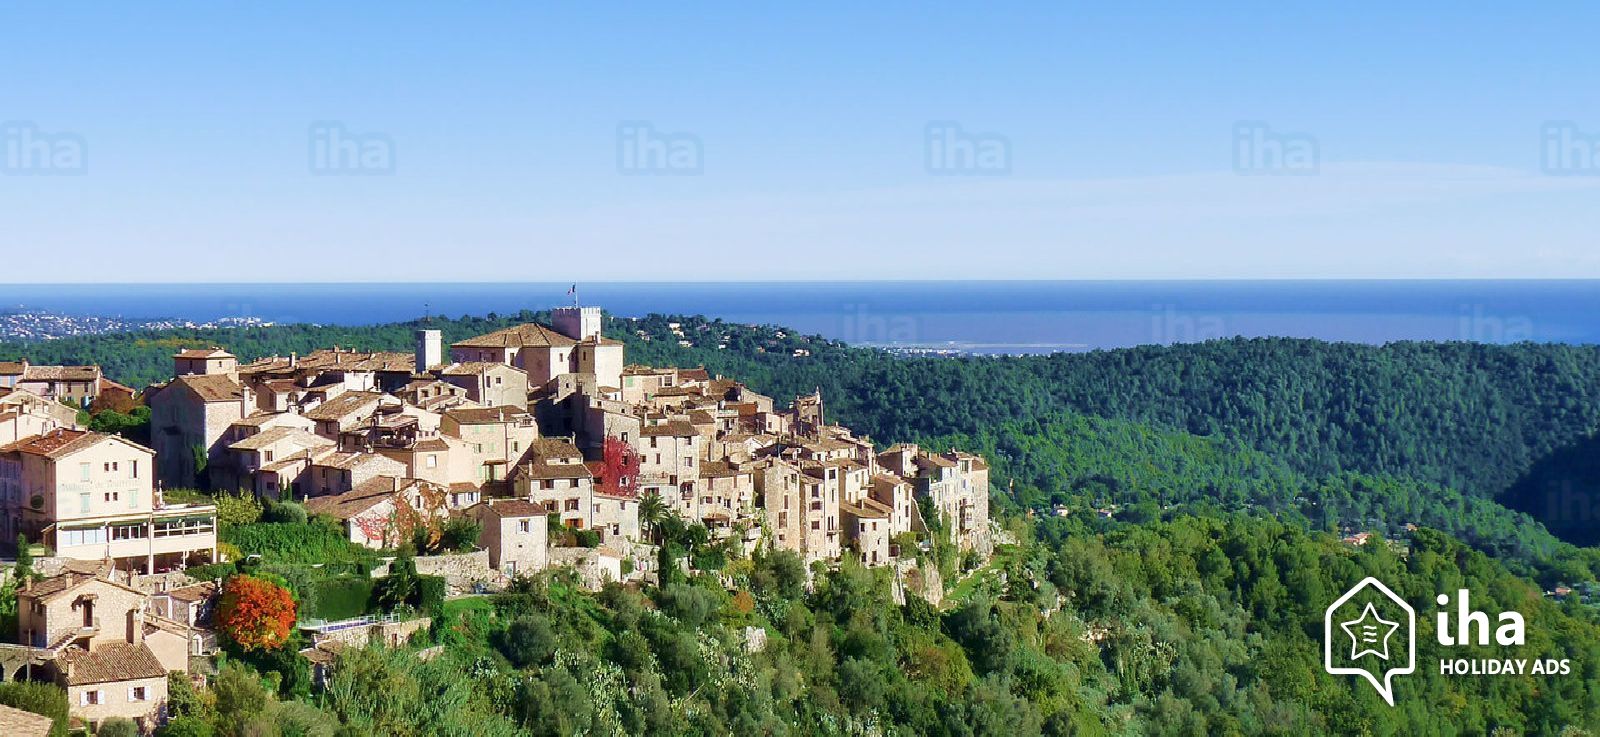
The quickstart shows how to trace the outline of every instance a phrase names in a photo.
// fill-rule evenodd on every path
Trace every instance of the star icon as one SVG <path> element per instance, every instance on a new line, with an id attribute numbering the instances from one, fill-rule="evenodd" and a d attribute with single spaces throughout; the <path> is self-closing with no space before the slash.
<path id="1" fill-rule="evenodd" d="M 1352 640 L 1351 661 L 1369 654 L 1375 655 L 1382 660 L 1389 660 L 1388 647 L 1389 639 L 1399 627 L 1398 622 L 1384 620 L 1377 613 L 1373 604 L 1369 602 L 1359 618 L 1341 623 L 1340 626 Z"/>

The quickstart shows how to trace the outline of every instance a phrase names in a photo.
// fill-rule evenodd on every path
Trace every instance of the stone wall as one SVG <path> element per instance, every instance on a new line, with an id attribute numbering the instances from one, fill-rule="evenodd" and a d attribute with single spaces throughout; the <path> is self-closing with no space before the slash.
<path id="1" fill-rule="evenodd" d="M 504 586 L 504 576 L 490 568 L 488 552 L 484 549 L 467 553 L 432 556 L 419 556 L 413 559 L 418 575 L 437 576 L 445 578 L 448 593 L 453 595 L 473 590 L 480 584 L 490 589 L 495 589 Z M 374 567 L 370 575 L 374 578 L 381 578 L 390 574 L 391 561 Z"/>

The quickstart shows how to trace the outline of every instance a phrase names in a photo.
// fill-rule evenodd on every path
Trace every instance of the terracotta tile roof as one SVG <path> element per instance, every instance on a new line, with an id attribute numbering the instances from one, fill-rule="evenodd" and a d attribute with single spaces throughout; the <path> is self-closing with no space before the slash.
<path id="1" fill-rule="evenodd" d="M 230 445 L 230 449 L 248 451 L 259 450 L 285 440 L 291 441 L 303 449 L 334 446 L 333 441 L 306 431 L 300 428 L 279 426 L 270 428 Z"/>
<path id="2" fill-rule="evenodd" d="M 673 420 L 663 424 L 646 426 L 640 429 L 640 435 L 644 437 L 657 436 L 684 437 L 697 435 L 698 432 L 691 423 L 679 420 Z"/>
<path id="3" fill-rule="evenodd" d="M 554 464 L 541 462 L 531 462 L 519 465 L 513 473 L 518 477 L 545 480 L 546 479 L 592 479 L 593 475 L 587 465 L 580 463 Z"/>
<path id="4" fill-rule="evenodd" d="M 96 381 L 100 378 L 101 372 L 99 366 L 37 366 L 29 365 L 22 374 L 22 381 Z"/>
<path id="5" fill-rule="evenodd" d="M 67 683 L 72 686 L 153 678 L 166 678 L 167 671 L 151 650 L 142 643 L 136 645 L 118 642 L 99 645 L 88 651 L 75 647 L 64 650 L 59 659 L 67 673 Z"/>
<path id="6" fill-rule="evenodd" d="M 220 348 L 214 347 L 205 349 L 186 349 L 174 354 L 174 358 L 191 359 L 234 358 L 232 354 Z"/>
<path id="7" fill-rule="evenodd" d="M 307 418 L 319 421 L 327 421 L 342 420 L 360 412 L 379 402 L 383 395 L 375 392 L 355 391 L 348 391 L 319 405 L 304 414 Z"/>
<path id="8" fill-rule="evenodd" d="M 0 375 L 7 376 L 20 376 L 23 372 L 26 365 L 22 362 L 18 362 L 0 361 Z"/>
<path id="9" fill-rule="evenodd" d="M 327 515 L 338 519 L 345 520 L 360 514 L 387 500 L 393 499 L 397 492 L 409 487 L 415 481 L 386 477 L 376 477 L 360 484 L 350 491 L 335 495 L 313 497 L 306 500 L 304 505 L 309 513 Z"/>
<path id="10" fill-rule="evenodd" d="M 457 362 L 439 370 L 440 375 L 449 376 L 478 376 L 499 369 L 515 369 L 501 362 Z"/>
<path id="11" fill-rule="evenodd" d="M 708 381 L 710 377 L 708 372 L 704 367 L 693 369 L 679 369 L 677 373 L 680 379 L 691 381 Z"/>
<path id="12" fill-rule="evenodd" d="M 700 464 L 700 474 L 702 478 L 725 477 L 732 477 L 746 474 L 747 472 L 727 462 L 721 461 L 705 461 Z"/>
<path id="13" fill-rule="evenodd" d="M 108 441 L 117 442 L 154 455 L 153 451 L 116 435 L 63 428 L 59 428 L 48 433 L 30 437 L 0 448 L 0 452 L 10 451 L 42 456 L 54 460 Z"/>
<path id="14" fill-rule="evenodd" d="M 218 593 L 219 587 L 217 583 L 212 580 L 168 590 L 165 594 L 174 599 L 191 602 L 207 600 Z"/>
<path id="15" fill-rule="evenodd" d="M 388 462 L 400 467 L 404 465 L 377 453 L 334 452 L 317 459 L 315 465 L 343 470 L 352 469 L 368 463 L 379 462 Z"/>
<path id="16" fill-rule="evenodd" d="M 487 511 L 500 518 L 517 518 L 522 517 L 545 516 L 547 512 L 543 505 L 521 499 L 512 499 L 510 500 L 495 500 L 480 503 Z"/>
<path id="17" fill-rule="evenodd" d="M 53 720 L 49 717 L 0 704 L 0 733 L 12 737 L 48 737 L 53 727 Z"/>
<path id="18" fill-rule="evenodd" d="M 529 450 L 525 455 L 530 458 L 562 458 L 581 457 L 581 452 L 575 445 L 563 438 L 537 438 L 530 443 Z"/>
<path id="19" fill-rule="evenodd" d="M 211 375 L 186 375 L 175 378 L 172 383 L 186 386 L 205 402 L 210 403 L 214 402 L 237 401 L 242 398 L 242 386 L 228 375 L 213 374 Z"/>
<path id="20" fill-rule="evenodd" d="M 508 406 L 497 407 L 465 409 L 467 408 L 447 410 L 442 414 L 460 424 L 493 424 L 517 420 L 527 417 L 528 413 L 524 409 Z"/>
<path id="21" fill-rule="evenodd" d="M 451 347 L 480 348 L 562 347 L 574 346 L 578 342 L 547 326 L 536 323 L 526 323 L 454 343 Z"/>

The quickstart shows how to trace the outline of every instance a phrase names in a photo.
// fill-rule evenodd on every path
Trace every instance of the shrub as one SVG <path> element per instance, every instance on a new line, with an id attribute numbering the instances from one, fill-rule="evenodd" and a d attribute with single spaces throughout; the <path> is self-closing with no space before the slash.
<path id="1" fill-rule="evenodd" d="M 437 616 L 443 609 L 446 593 L 446 582 L 443 577 L 435 576 L 418 576 L 417 600 L 413 606 L 431 616 Z"/>
<path id="2" fill-rule="evenodd" d="M 235 494 L 224 494 L 218 495 L 215 499 L 217 510 L 218 524 L 225 529 L 230 527 L 256 523 L 261 517 L 263 510 L 259 501 L 252 496 L 243 493 Z"/>
<path id="3" fill-rule="evenodd" d="M 68 733 L 69 706 L 66 692 L 62 689 L 50 684 L 30 682 L 9 682 L 0 684 L 0 704 L 26 711 L 50 717 L 54 723 L 50 733 L 51 737 L 65 737 Z"/>
<path id="4" fill-rule="evenodd" d="M 336 620 L 356 617 L 366 613 L 371 607 L 375 583 L 372 579 L 364 577 L 343 576 L 321 580 L 314 584 L 315 594 L 315 607 L 309 611 L 309 615 L 328 620 Z"/>
<path id="5" fill-rule="evenodd" d="M 496 633 L 492 641 L 495 646 L 513 665 L 522 668 L 543 664 L 552 657 L 557 646 L 557 638 L 547 618 L 540 614 L 530 613 L 517 618 L 504 632 Z"/>
<path id="6" fill-rule="evenodd" d="M 309 564 L 369 560 L 375 557 L 374 552 L 350 542 L 342 528 L 335 522 L 319 516 L 307 524 L 264 522 L 240 525 L 222 530 L 224 541 L 237 546 L 243 553 L 260 555 L 265 562 L 291 564 Z"/>
<path id="7" fill-rule="evenodd" d="M 673 583 L 662 589 L 658 595 L 659 603 L 665 612 L 692 628 L 704 623 L 711 613 L 719 606 L 714 595 L 702 588 L 689 584 Z"/>
<path id="8" fill-rule="evenodd" d="M 306 510 L 302 505 L 291 501 L 274 501 L 268 503 L 262 517 L 262 522 L 286 524 L 306 524 L 308 517 Z"/>
<path id="9" fill-rule="evenodd" d="M 119 717 L 111 717 L 102 722 L 96 732 L 96 737 L 138 737 L 140 730 L 130 719 Z"/>
<path id="10" fill-rule="evenodd" d="M 192 716 L 180 716 L 172 719 L 155 731 L 154 737 L 213 737 L 214 731 L 210 723 L 203 718 Z"/>
<path id="11" fill-rule="evenodd" d="M 482 528 L 479 522 L 469 517 L 458 517 L 450 520 L 443 526 L 437 548 L 437 552 L 470 552 L 476 549 Z"/>
<path id="12" fill-rule="evenodd" d="M 185 570 L 185 574 L 193 578 L 204 581 L 220 579 L 224 579 L 238 572 L 236 564 L 232 562 L 210 564 L 199 566 L 191 566 Z"/>
<path id="13" fill-rule="evenodd" d="M 196 716 L 178 716 L 155 731 L 155 737 L 210 737 L 216 733 L 211 727 L 211 722 Z"/>

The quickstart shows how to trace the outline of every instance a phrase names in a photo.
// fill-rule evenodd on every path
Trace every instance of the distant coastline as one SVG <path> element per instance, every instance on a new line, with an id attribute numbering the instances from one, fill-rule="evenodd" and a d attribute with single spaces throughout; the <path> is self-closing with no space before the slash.
<path id="1" fill-rule="evenodd" d="M 1403 340 L 1468 340 L 1492 343 L 1535 342 L 1600 343 L 1600 280 L 1521 281 L 1330 281 L 969 281 L 634 283 L 579 283 L 577 299 L 626 317 L 653 313 L 702 314 L 734 322 L 775 324 L 844 341 L 914 353 L 1044 353 L 1204 340 L 1238 335 L 1303 337 L 1369 343 Z M 503 314 L 570 303 L 569 282 L 533 283 L 172 284 L 0 285 L 0 313 L 46 312 L 133 330 L 144 324 L 295 323 L 362 325 L 412 320 L 426 315 Z"/>

